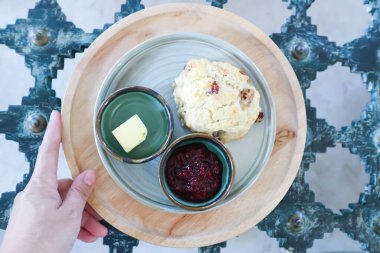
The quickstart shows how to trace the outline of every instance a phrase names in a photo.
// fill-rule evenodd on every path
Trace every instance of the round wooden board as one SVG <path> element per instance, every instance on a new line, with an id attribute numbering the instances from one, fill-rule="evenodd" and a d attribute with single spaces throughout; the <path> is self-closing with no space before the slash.
<path id="1" fill-rule="evenodd" d="M 62 111 L 63 129 L 63 147 L 69 167 L 74 177 L 86 169 L 95 169 L 98 177 L 95 189 L 89 200 L 93 208 L 113 226 L 133 237 L 157 245 L 172 247 L 196 247 L 214 244 L 239 235 L 255 225 L 271 212 L 284 196 L 294 180 L 302 157 L 306 134 L 306 119 L 304 102 L 298 81 L 289 63 L 278 47 L 260 30 L 244 19 L 221 9 L 197 4 L 168 4 L 147 9 L 131 15 L 115 24 L 102 34 L 89 48 L 76 68 L 70 81 L 64 98 Z M 262 72 L 269 85 L 276 104 L 277 122 L 276 142 L 270 159 L 265 169 L 253 186 L 240 197 L 224 207 L 209 212 L 190 215 L 184 215 L 169 213 L 148 207 L 135 200 L 120 189 L 108 174 L 101 161 L 96 148 L 92 124 L 96 96 L 107 73 L 123 54 L 138 44 L 152 37 L 175 32 L 197 32 L 216 36 L 234 45 L 251 58 Z"/>

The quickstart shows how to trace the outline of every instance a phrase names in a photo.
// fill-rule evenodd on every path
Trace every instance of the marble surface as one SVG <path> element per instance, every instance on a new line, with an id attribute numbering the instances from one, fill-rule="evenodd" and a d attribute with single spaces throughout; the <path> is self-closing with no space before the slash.
<path id="1" fill-rule="evenodd" d="M 327 154 L 318 154 L 316 163 L 312 164 L 306 178 L 316 195 L 316 199 L 335 211 L 347 207 L 348 202 L 356 202 L 360 193 L 368 181 L 368 176 L 364 173 L 358 157 L 350 154 L 345 148 L 327 149 Z M 312 99 L 312 105 L 318 108 L 317 113 L 318 117 L 326 118 L 328 122 L 339 128 L 349 124 L 352 119 L 358 119 L 365 104 L 370 98 L 359 75 L 350 73 L 348 68 L 338 65 L 334 65 L 324 72 L 319 74 L 306 95 Z M 363 34 L 370 18 L 360 0 L 318 0 L 309 11 L 313 22 L 318 25 L 319 34 L 327 36 L 341 45 Z M 24 65 L 24 59 L 6 46 L 0 44 L 0 110 L 6 110 L 9 104 L 19 104 L 22 96 L 27 95 L 29 89 L 34 83 L 29 70 Z M 242 16 L 255 24 L 268 34 L 280 31 L 281 26 L 290 14 L 285 3 L 280 0 L 243 0 L 235 1 L 231 0 L 224 8 Z M 106 23 L 112 22 L 114 13 L 119 10 L 122 0 L 105 1 L 99 0 L 61 0 L 59 2 L 68 19 L 86 31 L 101 27 Z M 0 135 L 0 165 L 2 172 L 0 179 L 0 192 L 12 191 L 23 175 L 28 169 L 28 165 L 22 154 L 18 152 L 18 143 L 6 141 L 4 135 Z M 240 236 L 228 241 L 228 247 L 221 252 L 227 253 L 246 252 L 261 252 L 270 253 L 283 252 L 277 245 L 276 240 L 268 237 L 265 233 L 254 228 Z M 316 240 L 310 252 L 361 252 L 358 243 L 350 239 L 342 232 L 335 230 L 330 234 L 326 234 L 324 240 Z M 0 0 L 0 27 L 14 23 L 15 19 L 26 17 L 28 8 L 34 7 L 35 0 Z M 58 79 L 53 80 L 53 86 L 59 97 L 63 97 L 67 83 L 82 54 L 78 54 L 75 59 L 65 60 L 65 69 L 58 72 Z M 139 246 L 133 251 L 137 253 L 154 252 L 162 252 L 195 253 L 198 249 L 173 249 L 154 246 L 141 241 Z M 77 242 L 72 252 L 109 252 L 99 239 L 96 243 L 88 244 Z M 59 178 L 71 177 L 62 152 L 59 163 Z M 204 0 L 180 1 L 156 0 L 145 0 L 143 2 L 147 8 L 154 5 L 171 2 L 191 2 L 204 3 Z M 1 239 L 4 231 L 0 231 Z"/>

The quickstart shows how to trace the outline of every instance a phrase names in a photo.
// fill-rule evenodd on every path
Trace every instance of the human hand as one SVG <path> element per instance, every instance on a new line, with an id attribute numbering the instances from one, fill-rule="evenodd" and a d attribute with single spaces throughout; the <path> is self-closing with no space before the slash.
<path id="1" fill-rule="evenodd" d="M 12 213 L 4 237 L 1 252 L 6 253 L 20 252 L 27 253 L 31 252 L 48 253 L 65 253 L 70 252 L 77 238 L 85 242 L 93 242 L 99 237 L 104 237 L 107 233 L 107 229 L 98 222 L 102 219 L 86 202 L 95 184 L 96 176 L 94 171 L 88 170 L 82 173 L 72 181 L 71 179 L 57 180 L 57 172 L 59 149 L 61 138 L 61 121 L 59 112 L 53 111 L 42 143 L 39 150 L 34 172 L 26 188 L 16 196 L 13 207 Z"/>

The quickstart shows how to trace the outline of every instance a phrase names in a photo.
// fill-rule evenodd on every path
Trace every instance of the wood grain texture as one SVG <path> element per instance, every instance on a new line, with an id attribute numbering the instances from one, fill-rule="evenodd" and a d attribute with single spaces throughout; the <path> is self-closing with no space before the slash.
<path id="1" fill-rule="evenodd" d="M 169 4 L 154 7 L 131 15 L 115 24 L 100 36 L 88 49 L 78 65 L 70 81 L 64 98 L 62 111 L 63 129 L 63 147 L 69 167 L 74 177 L 86 169 L 96 169 L 98 179 L 94 192 L 90 197 L 89 202 L 97 212 L 115 227 L 131 236 L 153 244 L 171 247 L 197 247 L 217 243 L 239 235 L 254 226 L 273 210 L 286 193 L 295 177 L 302 157 L 306 134 L 306 119 L 304 102 L 298 81 L 290 65 L 277 46 L 260 30 L 244 19 L 226 11 L 205 5 L 189 4 Z M 276 143 L 269 161 L 264 171 L 250 189 L 226 206 L 210 212 L 190 215 L 178 215 L 150 208 L 136 201 L 116 185 L 106 171 L 97 152 L 92 126 L 95 100 L 103 80 L 108 72 L 124 53 L 138 44 L 152 37 L 175 32 L 198 32 L 218 37 L 234 45 L 251 58 L 262 72 L 269 85 L 276 104 L 277 122 Z"/>

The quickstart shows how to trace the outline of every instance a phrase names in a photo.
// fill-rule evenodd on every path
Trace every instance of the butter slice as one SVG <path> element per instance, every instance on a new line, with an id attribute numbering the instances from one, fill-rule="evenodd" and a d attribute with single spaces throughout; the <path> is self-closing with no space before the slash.
<path id="1" fill-rule="evenodd" d="M 143 142 L 146 138 L 148 132 L 146 127 L 137 114 L 136 114 L 130 118 L 118 127 L 112 131 L 112 133 L 123 148 L 127 153 Z"/>

